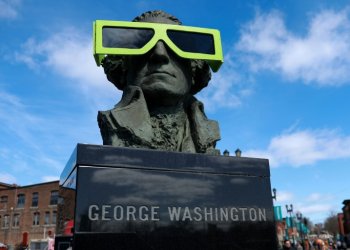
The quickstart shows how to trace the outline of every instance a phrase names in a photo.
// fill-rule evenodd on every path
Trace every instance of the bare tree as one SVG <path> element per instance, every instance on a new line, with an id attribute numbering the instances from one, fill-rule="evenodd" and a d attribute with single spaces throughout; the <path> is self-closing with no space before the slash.
<path id="1" fill-rule="evenodd" d="M 338 225 L 338 219 L 337 214 L 333 211 L 331 212 L 330 212 L 329 216 L 325 219 L 324 224 L 324 229 L 330 233 L 330 234 L 335 235 L 339 232 Z"/>

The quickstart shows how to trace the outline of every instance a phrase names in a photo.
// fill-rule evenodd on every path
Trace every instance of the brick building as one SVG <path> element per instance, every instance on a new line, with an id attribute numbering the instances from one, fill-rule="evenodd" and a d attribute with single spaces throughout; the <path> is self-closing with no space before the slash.
<path id="1" fill-rule="evenodd" d="M 342 208 L 343 212 L 343 219 L 344 235 L 345 235 L 349 238 L 348 240 L 350 241 L 350 200 L 348 199 L 346 200 L 344 200 L 343 203 L 344 207 Z"/>
<path id="2" fill-rule="evenodd" d="M 9 185 L 11 184 L 0 183 L 0 242 L 4 243 L 10 246 L 14 246 L 24 241 L 28 244 L 32 241 L 45 239 L 50 235 L 54 236 L 57 217 L 57 209 L 59 182 L 57 181 L 52 182 L 48 182 L 25 186 Z"/>
<path id="3" fill-rule="evenodd" d="M 345 235 L 344 226 L 344 215 L 343 213 L 339 213 L 337 214 L 338 224 L 338 228 L 339 234 L 344 236 Z"/>

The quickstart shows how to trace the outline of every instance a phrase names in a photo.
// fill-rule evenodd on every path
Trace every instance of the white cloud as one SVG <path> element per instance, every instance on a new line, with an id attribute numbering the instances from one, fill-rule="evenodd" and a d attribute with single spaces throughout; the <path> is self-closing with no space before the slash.
<path id="1" fill-rule="evenodd" d="M 48 182 L 55 181 L 59 180 L 59 177 L 57 176 L 43 176 L 42 179 L 43 182 Z"/>
<path id="2" fill-rule="evenodd" d="M 288 203 L 288 209 L 292 203 L 293 207 L 293 211 L 294 215 L 298 212 L 302 213 L 304 217 L 310 218 L 313 223 L 323 222 L 326 217 L 328 213 L 337 209 L 336 203 L 333 195 L 328 194 L 312 193 L 305 197 L 301 196 L 289 191 L 283 191 L 277 190 L 277 199 L 275 203 L 276 206 L 281 206 L 283 216 L 289 216 L 285 207 Z"/>
<path id="3" fill-rule="evenodd" d="M 207 88 L 203 89 L 198 95 L 198 99 L 203 102 L 205 106 L 205 110 L 211 112 L 221 108 L 233 108 L 237 107 L 241 105 L 243 99 L 251 95 L 253 91 L 251 87 L 251 82 L 244 78 L 241 74 L 237 73 L 238 72 L 238 68 L 237 64 L 233 61 L 233 57 L 231 52 L 228 52 L 226 55 L 224 60 L 225 62 L 217 73 L 212 73 L 212 78 Z"/>
<path id="4" fill-rule="evenodd" d="M 16 183 L 16 178 L 13 176 L 9 174 L 5 173 L 0 173 L 0 182 L 6 183 L 8 184 L 12 184 Z"/>
<path id="5" fill-rule="evenodd" d="M 316 163 L 318 161 L 332 159 L 346 158 L 350 157 L 350 136 L 341 135 L 338 131 L 334 130 L 308 130 L 285 133 L 272 138 L 266 150 L 248 150 L 244 155 L 255 157 L 269 158 L 271 167 L 276 167 L 282 165 L 289 165 L 297 167 Z"/>
<path id="6" fill-rule="evenodd" d="M 334 199 L 335 197 L 332 195 L 328 194 L 312 193 L 307 196 L 301 195 L 301 196 L 289 191 L 282 191 L 278 190 L 277 195 L 277 199 L 274 203 L 275 206 L 281 206 L 283 216 L 289 216 L 285 206 L 288 205 L 289 210 L 292 203 L 293 207 L 293 211 L 294 217 L 299 211 L 305 217 L 309 218 L 314 223 L 323 223 L 328 214 L 332 211 L 336 211 L 339 209 L 337 203 Z"/>
<path id="7" fill-rule="evenodd" d="M 322 194 L 318 193 L 312 193 L 312 195 L 311 193 L 307 199 L 308 200 L 311 202 L 318 201 L 322 198 Z"/>
<path id="8" fill-rule="evenodd" d="M 79 134 L 83 134 L 85 138 L 90 139 L 94 141 L 95 137 L 95 133 L 90 131 L 97 128 L 97 124 L 92 119 L 93 128 L 89 126 L 90 118 L 86 118 L 86 115 L 82 113 L 79 119 L 79 123 L 77 123 L 76 115 L 70 113 L 70 110 L 55 112 L 57 111 L 51 108 L 49 114 L 45 111 L 50 106 L 46 105 L 45 101 L 40 101 L 33 103 L 28 100 L 21 99 L 17 96 L 10 93 L 0 88 L 0 133 L 3 138 L 10 137 L 13 144 L 19 143 L 21 147 L 25 145 L 36 150 L 41 150 L 41 141 L 46 145 L 48 141 L 55 140 L 53 141 L 63 140 L 55 146 L 60 148 L 63 142 L 66 142 L 67 138 L 74 140 L 80 138 Z M 57 169 L 62 167 L 58 167 L 58 162 L 54 162 L 43 153 L 40 157 L 40 161 Z M 0 156 L 4 157 L 10 155 L 8 145 L 4 148 L 0 148 Z M 38 112 L 37 106 L 41 106 Z M 36 155 L 35 159 L 39 159 L 38 155 Z M 81 122 L 84 126 L 80 125 Z M 54 146 L 54 144 L 49 145 Z"/>
<path id="9" fill-rule="evenodd" d="M 279 189 L 276 195 L 276 199 L 277 198 L 276 200 L 279 202 L 291 202 L 293 200 L 294 196 L 294 194 L 290 192 L 286 191 L 279 191 Z"/>
<path id="10" fill-rule="evenodd" d="M 59 123 L 55 120 L 47 119 L 41 114 L 35 114 L 25 102 L 14 95 L 0 89 L 0 131 L 2 144 L 0 146 L 0 162 L 8 169 L 7 174 L 20 175 L 25 172 L 28 176 L 41 174 L 40 175 L 48 174 L 46 172 L 56 173 L 60 172 L 65 165 L 56 158 L 60 153 L 57 145 L 64 147 L 65 143 L 69 143 L 69 135 L 78 133 L 76 131 L 81 129 L 73 127 L 73 131 L 71 128 L 67 129 L 65 117 L 61 117 Z M 41 166 L 45 166 L 45 170 L 39 170 Z M 64 133 L 65 137 L 56 136 Z M 57 144 L 47 143 L 55 141 Z"/>
<path id="11" fill-rule="evenodd" d="M 12 19 L 17 17 L 18 16 L 18 12 L 17 10 L 21 2 L 20 0 L 0 0 L 0 18 L 8 19 Z"/>
<path id="12" fill-rule="evenodd" d="M 236 45 L 236 49 L 241 52 L 242 60 L 248 63 L 253 71 L 266 70 L 271 70 L 279 73 L 291 80 L 296 80 L 300 79 L 306 83 L 314 83 L 320 85 L 340 85 L 350 83 L 349 79 L 350 75 L 350 27 L 349 8 L 339 12 L 329 10 L 323 11 L 313 16 L 308 27 L 307 34 L 303 36 L 295 34 L 288 30 L 284 22 L 282 14 L 276 11 L 265 14 L 257 14 L 256 18 L 251 22 L 244 26 L 239 42 Z"/>
<path id="13" fill-rule="evenodd" d="M 329 194 L 315 193 L 313 193 L 309 195 L 306 199 L 307 201 L 312 202 L 331 201 L 329 200 L 332 200 L 334 198 L 333 195 Z"/>
<path id="14" fill-rule="evenodd" d="M 38 117 L 32 114 L 26 110 L 25 106 L 19 98 L 4 91 L 0 89 L 0 120 L 2 125 L 2 129 L 6 128 L 7 132 L 10 131 L 22 140 L 33 146 L 35 146 L 34 142 L 35 140 L 31 132 L 36 128 L 37 128 L 40 123 L 44 123 L 44 121 Z"/>
<path id="15" fill-rule="evenodd" d="M 97 67 L 94 60 L 92 52 L 92 40 L 91 36 L 82 33 L 75 28 L 71 27 L 55 33 L 44 40 L 39 40 L 32 38 L 28 39 L 22 46 L 22 50 L 15 52 L 15 58 L 18 62 L 22 62 L 35 71 L 46 70 L 48 69 L 63 77 L 67 78 L 74 88 L 78 87 L 78 90 L 83 92 L 86 96 L 102 106 L 107 102 L 114 102 L 121 95 L 117 90 L 106 78 L 102 67 Z"/>
<path id="16" fill-rule="evenodd" d="M 298 207 L 298 211 L 299 210 L 305 215 L 322 213 L 330 212 L 330 211 L 334 210 L 334 206 L 333 206 L 330 204 L 314 204 L 312 205 L 306 205 Z"/>

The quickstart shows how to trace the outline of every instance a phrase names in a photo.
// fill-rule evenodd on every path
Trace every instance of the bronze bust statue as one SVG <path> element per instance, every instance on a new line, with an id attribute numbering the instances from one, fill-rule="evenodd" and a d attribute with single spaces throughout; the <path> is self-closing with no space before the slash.
<path id="1" fill-rule="evenodd" d="M 103 144 L 124 147 L 146 148 L 170 151 L 215 154 L 219 154 L 219 150 L 215 149 L 216 143 L 220 138 L 218 122 L 206 118 L 202 103 L 192 96 L 208 85 L 211 76 L 210 70 L 207 63 L 201 60 L 185 59 L 178 56 L 160 39 L 147 54 L 134 56 L 106 56 L 103 63 L 104 70 L 109 81 L 113 83 L 117 88 L 123 91 L 122 99 L 113 109 L 105 111 L 98 111 L 98 122 L 103 140 Z M 178 19 L 162 11 L 149 11 L 135 18 L 132 22 L 164 23 L 182 25 Z"/>

